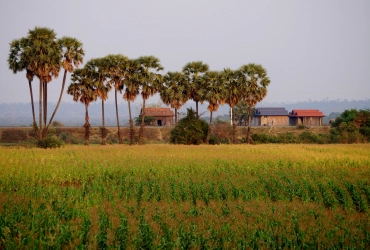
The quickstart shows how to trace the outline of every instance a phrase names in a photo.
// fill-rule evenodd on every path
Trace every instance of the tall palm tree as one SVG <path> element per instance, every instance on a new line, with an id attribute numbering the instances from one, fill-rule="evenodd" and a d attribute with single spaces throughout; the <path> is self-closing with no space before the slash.
<path id="1" fill-rule="evenodd" d="M 200 77 L 206 72 L 209 70 L 209 66 L 201 61 L 196 61 L 188 63 L 183 67 L 183 72 L 187 77 L 190 88 L 189 94 L 189 98 L 193 100 L 196 104 L 196 113 L 197 117 L 199 117 L 198 108 L 198 102 L 202 102 L 199 92 L 200 91 L 202 87 L 199 81 L 199 77 Z"/>
<path id="2" fill-rule="evenodd" d="M 168 72 L 163 78 L 163 84 L 160 90 L 160 96 L 163 103 L 167 105 L 171 105 L 171 108 L 175 108 L 175 127 L 177 124 L 178 119 L 177 115 L 177 111 L 185 104 L 188 99 L 188 87 L 186 77 L 183 73 L 179 72 Z"/>
<path id="3" fill-rule="evenodd" d="M 209 104 L 207 109 L 210 111 L 210 119 L 208 131 L 206 139 L 206 142 L 208 145 L 210 136 L 212 129 L 212 113 L 218 110 L 219 104 L 223 105 L 225 102 L 225 97 L 226 93 L 224 84 L 223 83 L 222 74 L 217 71 L 207 71 L 200 80 L 202 84 L 202 88 L 200 92 L 199 92 L 203 100 L 208 102 Z"/>
<path id="4" fill-rule="evenodd" d="M 100 129 L 101 131 L 102 143 L 100 144 L 105 145 L 106 145 L 107 130 L 105 126 L 105 112 L 104 103 L 108 98 L 108 92 L 111 90 L 112 86 L 108 84 L 105 83 L 107 76 L 103 71 L 104 65 L 104 60 L 101 58 L 94 58 L 96 59 L 91 59 L 85 66 L 86 69 L 88 73 L 94 80 L 97 93 L 97 96 L 101 99 L 102 107 L 102 125 Z"/>
<path id="5" fill-rule="evenodd" d="M 66 80 L 67 72 L 72 73 L 75 67 L 77 68 L 83 61 L 84 51 L 82 47 L 82 43 L 76 39 L 75 38 L 67 37 L 63 37 L 58 40 L 58 43 L 62 51 L 63 57 L 62 66 L 64 69 L 64 73 L 63 78 L 60 95 L 56 106 L 50 119 L 46 129 L 48 129 L 59 107 L 64 91 L 65 84 Z"/>
<path id="6" fill-rule="evenodd" d="M 73 101 L 79 101 L 85 105 L 85 122 L 84 126 L 85 130 L 85 145 L 89 145 L 90 131 L 90 127 L 88 111 L 89 104 L 97 99 L 97 93 L 96 88 L 94 84 L 94 81 L 85 69 L 76 69 L 71 77 L 72 82 L 68 88 L 67 93 L 73 96 Z"/>
<path id="7" fill-rule="evenodd" d="M 225 91 L 225 97 L 224 99 L 225 103 L 229 104 L 231 109 L 231 115 L 233 114 L 233 110 L 235 105 L 237 105 L 242 99 L 244 91 L 245 93 L 245 88 L 241 82 L 240 80 L 241 72 L 237 70 L 237 71 L 232 70 L 228 68 L 226 68 L 223 72 L 221 78 L 222 76 L 222 81 L 224 85 Z M 231 117 L 233 129 L 233 142 L 235 145 L 236 141 L 236 124 L 233 118 L 234 117 Z"/>
<path id="8" fill-rule="evenodd" d="M 139 94 L 140 82 L 140 63 L 138 60 L 130 59 L 127 63 L 126 71 L 124 79 L 125 90 L 124 93 L 123 97 L 128 103 L 129 117 L 130 135 L 129 133 L 130 144 L 131 146 L 134 142 L 134 125 L 131 112 L 131 108 L 130 103 L 134 101 L 138 95 Z"/>
<path id="9" fill-rule="evenodd" d="M 270 83 L 270 79 L 268 78 L 266 69 L 263 68 L 262 65 L 252 63 L 252 64 L 243 65 L 240 69 L 243 75 L 242 80 L 244 86 L 246 90 L 243 99 L 249 106 L 249 114 L 252 113 L 252 108 L 259 102 L 263 100 L 267 93 L 267 87 Z M 250 141 L 250 124 L 251 116 L 249 115 L 248 118 L 247 142 L 249 145 Z"/>
<path id="10" fill-rule="evenodd" d="M 51 80 L 59 75 L 61 64 L 62 55 L 60 46 L 58 45 L 55 32 L 51 29 L 47 28 L 37 27 L 33 30 L 29 30 L 27 37 L 20 39 L 20 43 L 19 45 L 22 49 L 20 57 L 22 62 L 22 67 L 26 68 L 30 75 L 35 76 L 39 79 L 39 122 L 38 138 L 39 143 L 47 133 L 46 126 L 47 104 L 47 85 Z"/>
<path id="11" fill-rule="evenodd" d="M 127 64 L 129 59 L 127 57 L 120 54 L 116 54 L 118 55 L 107 55 L 107 56 L 103 58 L 104 62 L 104 68 L 103 70 L 109 78 L 107 82 L 108 85 L 112 85 L 114 87 L 115 93 L 115 103 L 116 113 L 117 127 L 118 131 L 119 145 L 123 143 L 121 134 L 119 121 L 118 110 L 117 92 L 123 93 L 122 92 L 124 86 L 123 84 L 123 80 L 125 77 Z"/>
<path id="12" fill-rule="evenodd" d="M 27 68 L 27 64 L 26 64 L 29 59 L 27 57 L 31 56 L 26 54 L 22 45 L 21 40 L 13 40 L 10 44 L 10 51 L 9 55 L 8 60 L 9 69 L 13 71 L 14 74 L 21 71 L 26 70 L 26 77 L 28 81 L 31 101 L 32 114 L 33 122 L 33 127 L 36 133 L 38 129 L 36 121 L 34 106 L 33 93 L 32 86 L 32 82 L 34 78 L 34 73 L 28 69 Z"/>
<path id="13" fill-rule="evenodd" d="M 143 144 L 144 134 L 145 122 L 144 124 L 145 114 L 145 103 L 148 98 L 156 93 L 159 89 L 162 79 L 162 75 L 156 72 L 163 70 L 163 68 L 160 63 L 159 59 L 153 56 L 143 56 L 138 59 L 140 63 L 141 67 L 139 74 L 141 75 L 140 77 L 141 95 L 143 99 L 142 114 L 142 119 L 140 128 L 139 133 L 139 144 L 141 145 Z"/>

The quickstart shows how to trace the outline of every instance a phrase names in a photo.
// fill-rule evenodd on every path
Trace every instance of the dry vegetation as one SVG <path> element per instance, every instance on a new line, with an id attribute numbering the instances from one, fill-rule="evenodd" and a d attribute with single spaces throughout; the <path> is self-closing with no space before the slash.
<path id="1" fill-rule="evenodd" d="M 352 248 L 365 249 L 370 247 L 370 222 L 369 217 L 370 195 L 370 148 L 369 144 L 357 145 L 254 145 L 184 146 L 159 144 L 142 146 L 67 146 L 53 150 L 0 147 L 0 242 L 0 249 L 29 248 L 127 248 L 158 249 L 271 248 Z"/>

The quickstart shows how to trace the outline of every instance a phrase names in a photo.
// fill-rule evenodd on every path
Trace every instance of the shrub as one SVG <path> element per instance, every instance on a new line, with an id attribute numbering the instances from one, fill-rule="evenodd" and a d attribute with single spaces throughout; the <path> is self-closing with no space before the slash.
<path id="1" fill-rule="evenodd" d="M 46 149 L 49 148 L 55 148 L 58 147 L 59 149 L 62 144 L 63 146 L 63 141 L 53 136 L 49 136 L 39 142 L 39 147 Z"/>
<path id="2" fill-rule="evenodd" d="M 195 111 L 191 108 L 187 110 L 187 116 L 179 121 L 177 126 L 171 131 L 171 142 L 174 143 L 190 145 L 191 144 L 198 145 L 204 142 L 206 138 L 208 130 L 208 123 L 196 117 Z"/>

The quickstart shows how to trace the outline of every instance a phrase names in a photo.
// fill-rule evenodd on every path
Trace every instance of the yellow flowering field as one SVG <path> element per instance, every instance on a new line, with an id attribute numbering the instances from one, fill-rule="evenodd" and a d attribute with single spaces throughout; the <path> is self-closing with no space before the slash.
<path id="1" fill-rule="evenodd" d="M 246 145 L 188 146 L 157 144 L 141 146 L 110 145 L 106 146 L 65 146 L 59 149 L 31 149 L 12 147 L 0 147 L 0 249 L 61 249 L 262 249 L 291 248 L 306 249 L 351 248 L 370 249 L 370 145 Z"/>

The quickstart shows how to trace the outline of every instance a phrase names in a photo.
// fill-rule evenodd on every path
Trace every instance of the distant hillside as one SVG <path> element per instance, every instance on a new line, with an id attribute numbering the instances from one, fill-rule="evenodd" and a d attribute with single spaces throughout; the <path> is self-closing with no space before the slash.
<path id="1" fill-rule="evenodd" d="M 256 107 L 285 107 L 289 112 L 293 109 L 319 109 L 327 116 L 326 121 L 331 113 L 332 118 L 345 110 L 354 108 L 359 109 L 366 109 L 370 108 L 370 99 L 364 100 L 330 100 L 314 101 L 291 103 L 270 103 L 260 102 Z M 0 103 L 0 126 L 30 126 L 32 122 L 31 106 L 30 103 Z M 84 116 L 85 112 L 84 105 L 77 103 L 62 102 L 54 119 L 68 126 L 82 126 L 84 122 Z M 100 126 L 102 121 L 101 108 L 101 102 L 97 102 L 90 105 L 89 110 L 90 122 L 92 126 Z M 116 126 L 115 106 L 113 102 L 107 102 L 105 105 L 105 122 L 107 126 Z M 129 119 L 127 103 L 122 103 L 118 104 L 120 122 L 123 126 L 127 125 Z M 230 106 L 224 105 L 219 107 L 219 110 L 213 114 L 214 120 L 218 117 L 223 120 L 228 120 Z M 207 109 L 207 102 L 199 106 L 199 112 L 202 118 L 209 121 L 209 113 Z M 180 117 L 185 115 L 186 109 L 192 107 L 195 111 L 195 103 L 190 101 L 178 111 L 182 114 Z M 131 105 L 133 117 L 138 117 L 140 110 L 140 103 L 134 103 Z M 52 113 L 56 104 L 50 104 L 48 108 L 48 112 L 49 118 Z M 35 108 L 36 116 L 38 116 L 38 103 L 35 103 Z"/>

